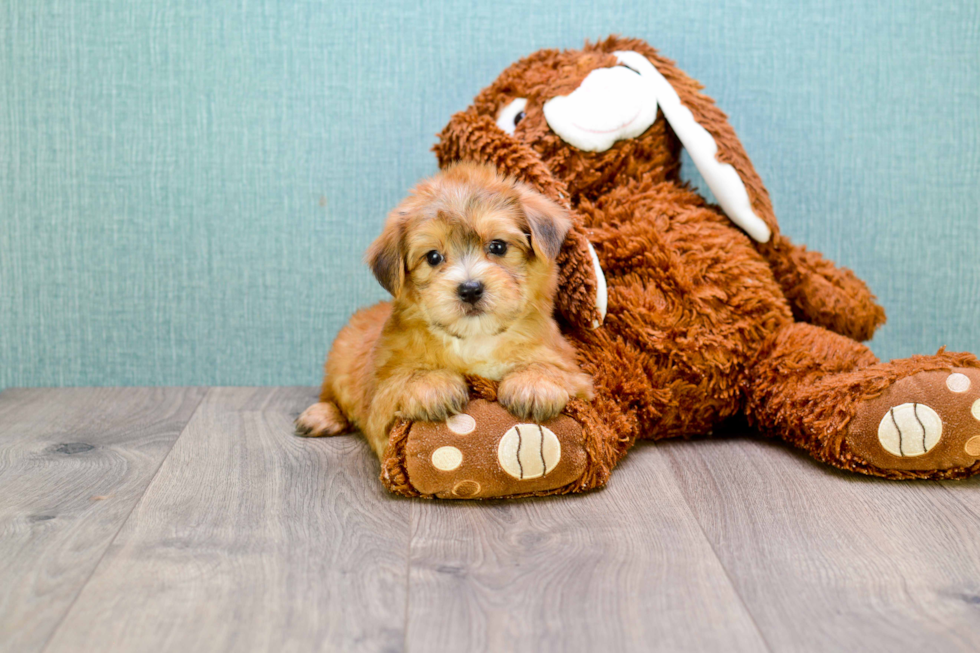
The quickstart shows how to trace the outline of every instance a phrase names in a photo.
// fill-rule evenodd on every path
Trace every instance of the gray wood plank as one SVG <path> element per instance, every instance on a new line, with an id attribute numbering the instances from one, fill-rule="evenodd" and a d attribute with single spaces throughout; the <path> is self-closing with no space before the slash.
<path id="1" fill-rule="evenodd" d="M 958 503 L 977 520 L 980 521 L 980 475 L 970 479 L 957 481 L 945 481 L 941 483 Z M 980 599 L 976 602 L 980 605 Z"/>
<path id="2" fill-rule="evenodd" d="M 161 464 L 205 393 L 203 389 L 9 389 L 0 394 L 0 633 L 0 650 L 27 653 L 40 650 L 69 608 Z"/>
<path id="3" fill-rule="evenodd" d="M 974 480 L 954 486 L 928 482 L 896 482 L 844 473 L 819 464 L 777 442 L 740 439 L 661 444 L 672 460 L 673 475 L 768 643 L 776 650 L 811 651 L 856 650 L 919 651 L 980 651 L 980 520 L 974 510 L 980 500 L 980 485 Z"/>
<path id="4" fill-rule="evenodd" d="M 360 437 L 304 439 L 292 435 L 292 419 L 315 398 L 315 389 L 212 388 L 53 638 L 47 651 L 99 651 L 398 650 L 403 646 L 410 502 L 387 495 L 377 480 L 378 464 Z"/>
<path id="5" fill-rule="evenodd" d="M 616 471 L 607 489 L 584 495 L 505 502 L 418 502 L 412 505 L 413 522 L 407 643 L 409 651 L 750 651 L 766 650 L 764 642 L 703 535 L 682 495 L 671 480 L 667 457 L 653 446 L 638 446 Z"/>

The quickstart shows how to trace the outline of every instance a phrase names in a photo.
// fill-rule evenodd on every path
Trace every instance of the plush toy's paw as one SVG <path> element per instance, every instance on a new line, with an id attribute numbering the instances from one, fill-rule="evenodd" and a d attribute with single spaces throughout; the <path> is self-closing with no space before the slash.
<path id="1" fill-rule="evenodd" d="M 897 381 L 881 395 L 860 405 L 848 432 L 848 439 L 854 452 L 879 468 L 914 471 L 941 470 L 970 466 L 980 458 L 980 370 L 971 368 L 955 368 L 951 371 L 924 371 Z"/>
<path id="2" fill-rule="evenodd" d="M 349 431 L 349 425 L 346 419 L 337 406 L 331 402 L 318 402 L 305 410 L 295 421 L 296 434 L 305 437 L 316 437 L 341 434 Z"/>
<path id="3" fill-rule="evenodd" d="M 520 422 L 496 403 L 476 398 L 460 413 L 441 423 L 419 422 L 412 424 L 404 451 L 406 472 L 413 487 L 422 494 L 442 498 L 472 499 L 532 494 L 562 487 L 579 479 L 585 471 L 587 456 L 582 438 L 582 427 L 571 418 L 563 415 L 541 424 Z"/>

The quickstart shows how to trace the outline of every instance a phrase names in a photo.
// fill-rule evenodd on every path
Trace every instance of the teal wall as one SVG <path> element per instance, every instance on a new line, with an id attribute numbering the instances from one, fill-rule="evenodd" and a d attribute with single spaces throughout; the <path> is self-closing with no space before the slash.
<path id="1" fill-rule="evenodd" d="M 940 345 L 980 351 L 980 4 L 973 0 L 763 0 L 579 1 L 499 0 L 469 3 L 283 0 L 0 0 L 0 385 L 315 384 L 329 342 L 354 308 L 384 296 L 360 260 L 386 212 L 416 179 L 436 169 L 429 148 L 442 124 L 512 60 L 542 47 L 577 47 L 585 40 L 616 32 L 646 38 L 702 82 L 728 113 L 771 192 L 784 231 L 857 271 L 876 291 L 891 317 L 872 345 L 883 358 L 935 351 Z"/>

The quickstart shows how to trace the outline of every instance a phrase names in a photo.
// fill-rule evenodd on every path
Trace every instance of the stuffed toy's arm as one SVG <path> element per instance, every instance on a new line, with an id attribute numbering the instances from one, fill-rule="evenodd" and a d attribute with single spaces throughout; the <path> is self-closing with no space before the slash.
<path id="1" fill-rule="evenodd" d="M 527 184 L 562 206 L 570 209 L 567 188 L 563 182 L 554 176 L 533 150 L 501 130 L 495 121 L 470 109 L 454 115 L 439 136 L 439 142 L 433 147 L 441 168 L 457 161 L 470 161 L 493 164 L 501 172 Z M 604 317 L 603 311 L 599 306 L 598 282 L 589 244 L 583 230 L 581 218 L 572 210 L 573 225 L 556 260 L 559 267 L 559 289 L 555 304 L 557 312 L 568 322 L 581 328 L 591 328 L 601 323 Z"/>
<path id="2" fill-rule="evenodd" d="M 776 279 L 790 303 L 795 318 L 827 329 L 858 341 L 870 340 L 877 328 L 886 322 L 885 312 L 867 286 L 851 270 L 837 266 L 819 253 L 794 244 L 782 235 L 776 235 L 770 242 L 757 245 L 758 249 L 769 261 Z"/>

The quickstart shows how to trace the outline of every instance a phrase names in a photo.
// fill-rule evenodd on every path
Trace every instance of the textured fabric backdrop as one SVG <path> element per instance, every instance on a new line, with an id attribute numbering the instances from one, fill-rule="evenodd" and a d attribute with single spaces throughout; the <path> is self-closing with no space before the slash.
<path id="1" fill-rule="evenodd" d="M 614 32 L 645 38 L 703 83 L 728 114 L 771 192 L 784 232 L 856 270 L 876 291 L 890 318 L 871 346 L 883 358 L 935 351 L 939 346 L 980 351 L 980 15 L 977 0 L 789 0 L 579 1 L 501 0 L 469 3 L 282 0 L 3 0 L 0 4 L 0 385 L 163 384 L 314 384 L 333 335 L 355 307 L 384 297 L 360 259 L 386 213 L 414 181 L 436 169 L 429 149 L 441 125 L 510 62 L 541 47 L 571 47 Z"/>

